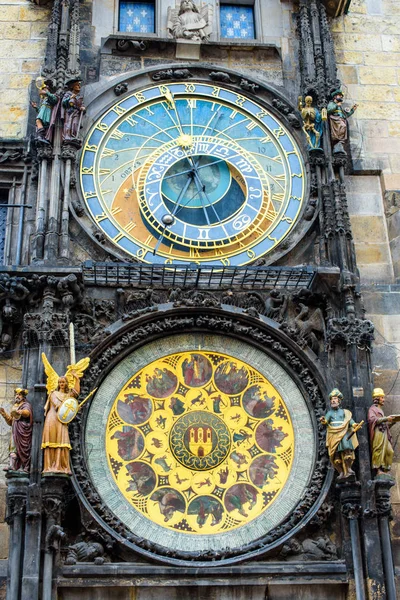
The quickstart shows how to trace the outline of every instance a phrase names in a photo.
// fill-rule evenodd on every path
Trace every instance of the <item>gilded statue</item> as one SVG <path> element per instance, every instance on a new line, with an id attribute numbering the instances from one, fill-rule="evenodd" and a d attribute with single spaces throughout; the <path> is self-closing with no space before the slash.
<path id="1" fill-rule="evenodd" d="M 339 475 L 338 479 L 345 479 L 355 474 L 351 467 L 355 459 L 355 455 L 354 451 L 358 446 L 358 440 L 355 432 L 362 427 L 363 422 L 357 424 L 352 418 L 352 413 L 348 410 L 341 407 L 343 399 L 343 395 L 336 387 L 329 395 L 331 409 L 321 418 L 321 423 L 327 427 L 326 445 L 331 463 Z"/>
<path id="2" fill-rule="evenodd" d="M 326 108 L 322 113 L 315 107 L 313 107 L 313 96 L 307 95 L 304 101 L 304 106 L 301 95 L 299 98 L 298 107 L 302 117 L 303 123 L 303 130 L 306 136 L 308 144 L 308 148 L 312 150 L 319 149 L 321 146 L 321 139 L 323 131 L 323 120 L 326 120 L 325 114 Z"/>
<path id="3" fill-rule="evenodd" d="M 7 424 L 12 427 L 12 432 L 9 453 L 9 470 L 16 471 L 23 471 L 29 474 L 30 466 L 32 441 L 33 419 L 32 406 L 27 400 L 28 390 L 21 388 L 15 388 L 15 399 L 9 415 L 2 406 L 0 412 Z"/>
<path id="4" fill-rule="evenodd" d="M 380 388 L 374 388 L 372 396 L 373 400 L 373 404 L 368 411 L 368 425 L 371 448 L 372 460 L 372 468 L 377 470 L 377 475 L 388 475 L 391 469 L 394 451 L 393 446 L 393 442 L 390 430 L 394 423 L 400 421 L 400 415 L 395 415 L 385 416 L 383 410 L 385 399 L 385 392 Z"/>
<path id="5" fill-rule="evenodd" d="M 206 4 L 199 9 L 192 0 L 181 0 L 179 8 L 173 9 L 169 8 L 168 15 L 168 22 L 167 27 L 171 36 L 177 39 L 183 39 L 195 41 L 203 41 L 207 39 L 211 31 L 209 16 L 209 8 Z"/>
<path id="6" fill-rule="evenodd" d="M 78 407 L 76 399 L 80 392 L 80 380 L 89 364 L 90 358 L 83 358 L 78 363 L 68 366 L 66 374 L 60 378 L 50 364 L 45 354 L 41 353 L 47 379 L 48 398 L 44 408 L 45 418 L 42 439 L 42 448 L 44 452 L 43 473 L 60 473 L 70 475 L 69 457 L 71 448 L 68 430 L 68 424 L 77 413 Z"/>
<path id="7" fill-rule="evenodd" d="M 348 138 L 348 118 L 354 113 L 358 106 L 356 103 L 351 109 L 347 109 L 343 108 L 343 104 L 344 96 L 341 90 L 336 90 L 331 94 L 331 99 L 327 107 L 327 113 L 329 117 L 331 140 L 334 147 L 345 142 Z M 343 146 L 341 145 L 339 150 L 344 152 Z M 337 146 L 334 150 L 338 151 Z"/>

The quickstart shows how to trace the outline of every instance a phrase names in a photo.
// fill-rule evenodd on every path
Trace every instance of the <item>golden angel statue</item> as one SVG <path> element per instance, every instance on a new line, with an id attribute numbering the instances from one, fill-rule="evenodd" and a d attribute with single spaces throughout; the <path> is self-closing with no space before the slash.
<path id="1" fill-rule="evenodd" d="M 68 424 L 76 415 L 80 406 L 76 399 L 80 392 L 80 380 L 89 364 L 90 358 L 84 358 L 74 365 L 69 365 L 65 376 L 59 377 L 47 359 L 46 355 L 42 352 L 42 358 L 47 378 L 47 385 L 48 397 L 44 408 L 45 418 L 42 440 L 42 448 L 44 452 L 44 458 L 43 473 L 61 473 L 70 475 L 69 456 L 71 448 L 68 430 Z"/>

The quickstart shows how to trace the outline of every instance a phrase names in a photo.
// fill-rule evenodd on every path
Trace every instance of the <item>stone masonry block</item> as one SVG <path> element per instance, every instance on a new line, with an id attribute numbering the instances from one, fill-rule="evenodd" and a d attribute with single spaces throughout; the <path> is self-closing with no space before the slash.
<path id="1" fill-rule="evenodd" d="M 367 67 L 363 66 L 359 66 L 358 69 L 359 80 L 361 84 L 382 85 L 397 85 L 397 70 L 393 67 L 375 66 L 377 67 L 369 66 Z"/>
<path id="2" fill-rule="evenodd" d="M 361 280 L 365 283 L 369 282 L 374 284 L 379 283 L 392 283 L 394 275 L 393 268 L 391 264 L 378 263 L 370 264 L 372 265 L 359 263 L 358 266 L 360 274 Z"/>
<path id="3" fill-rule="evenodd" d="M 366 35 L 358 34 L 348 34 L 344 35 L 339 33 L 333 35 L 336 48 L 340 50 L 355 51 L 382 51 L 381 37 L 380 35 L 364 34 Z"/>
<path id="4" fill-rule="evenodd" d="M 368 120 L 370 119 L 377 120 L 375 119 L 389 120 L 400 120 L 400 104 L 380 102 L 364 102 L 357 108 L 357 116 L 356 118 L 360 120 L 364 119 Z"/>
<path id="5" fill-rule="evenodd" d="M 390 124 L 384 121 L 374 120 L 369 121 L 361 121 L 362 129 L 364 137 L 380 138 L 384 138 L 389 136 L 389 132 Z"/>
<path id="6" fill-rule="evenodd" d="M 393 121 L 388 124 L 388 132 L 389 136 L 394 137 L 400 137 L 400 121 Z"/>
<path id="7" fill-rule="evenodd" d="M 357 68 L 354 66 L 343 66 L 343 65 L 339 67 L 339 77 L 347 84 L 356 84 L 358 83 L 358 79 Z"/>
<path id="8" fill-rule="evenodd" d="M 4 28 L 3 39 L 18 39 L 25 40 L 30 38 L 31 24 L 29 23 L 8 23 Z"/>
<path id="9" fill-rule="evenodd" d="M 31 24 L 31 33 L 30 35 L 31 39 L 39 39 L 43 38 L 47 39 L 48 29 L 48 24 L 45 22 L 36 22 Z"/>
<path id="10" fill-rule="evenodd" d="M 12 58 L 10 59 L 18 58 L 22 59 L 27 58 L 39 58 L 44 55 L 45 45 L 45 40 L 31 40 L 27 41 L 7 40 L 3 40 L 0 46 L 0 58 Z"/>
<path id="11" fill-rule="evenodd" d="M 363 55 L 363 63 L 366 65 L 380 65 L 384 64 L 386 66 L 392 66 L 397 67 L 400 63 L 400 57 L 398 53 L 382 52 L 365 52 Z"/>
<path id="12" fill-rule="evenodd" d="M 346 33 L 375 33 L 381 30 L 384 25 L 384 19 L 379 17 L 371 18 L 370 15 L 353 15 L 349 14 L 347 18 L 344 18 L 344 24 Z M 379 0 L 373 0 L 376 2 Z"/>
<path id="13" fill-rule="evenodd" d="M 18 6 L 12 6 L 2 5 L 0 11 L 0 21 L 13 22 L 17 22 L 19 18 L 19 13 L 20 7 Z"/>
<path id="14" fill-rule="evenodd" d="M 382 48 L 384 52 L 400 52 L 400 36 L 398 35 L 382 35 Z"/>
<path id="15" fill-rule="evenodd" d="M 9 529 L 7 523 L 0 523 L 0 559 L 5 559 L 9 556 L 8 555 Z"/>
<path id="16" fill-rule="evenodd" d="M 22 60 L 21 70 L 22 72 L 33 73 L 38 73 L 40 70 L 41 65 L 41 61 L 39 60 L 24 60 L 23 62 Z"/>
<path id="17" fill-rule="evenodd" d="M 381 185 L 380 180 L 378 176 L 347 176 L 345 180 L 346 191 L 352 194 L 381 194 Z"/>
<path id="18" fill-rule="evenodd" d="M 2 58 L 4 59 L 0 59 L 0 73 L 5 73 L 3 74 L 10 73 L 14 74 L 19 72 L 21 68 L 21 61 L 17 59 L 12 59 L 14 60 Z"/>
<path id="19" fill-rule="evenodd" d="M 381 321 L 381 328 L 378 327 L 379 322 L 375 319 L 379 314 L 383 319 L 383 315 L 400 315 L 400 293 L 371 291 L 363 291 L 363 299 L 368 314 L 373 314 L 372 320 L 377 329 L 382 330 L 383 328 L 383 321 Z M 379 339 L 376 340 L 379 344 Z"/>
<path id="20" fill-rule="evenodd" d="M 14 75 L 8 76 L 8 84 L 9 88 L 15 88 L 19 89 L 19 99 L 21 96 L 21 90 L 26 91 L 32 80 L 32 76 L 29 74 L 18 74 Z"/>
<path id="21" fill-rule="evenodd" d="M 400 341 L 400 314 L 394 315 L 383 315 L 383 324 L 384 328 L 383 333 L 384 336 L 388 342 L 397 343 L 397 345 Z"/>
<path id="22" fill-rule="evenodd" d="M 348 90 L 347 93 L 350 98 L 357 102 L 367 101 L 372 102 L 378 101 L 379 102 L 394 102 L 394 92 L 395 88 L 393 86 L 385 85 L 376 86 L 374 85 L 359 85 L 346 82 Z M 382 129 L 385 125 L 381 122 Z M 355 69 L 357 67 L 351 67 Z"/>
<path id="23" fill-rule="evenodd" d="M 369 241 L 374 241 L 374 243 L 383 243 L 387 242 L 386 226 L 383 217 L 358 215 L 351 215 L 351 222 L 355 243 L 365 243 Z"/>
<path id="24" fill-rule="evenodd" d="M 349 13 L 350 15 L 357 14 L 367 14 L 367 9 L 366 5 L 365 0 L 352 0 Z"/>
<path id="25" fill-rule="evenodd" d="M 384 190 L 400 190 L 400 174 L 393 174 L 390 173 L 382 175 L 381 179 L 382 183 L 382 186 Z"/>
<path id="26" fill-rule="evenodd" d="M 27 6 L 21 6 L 19 16 L 20 21 L 30 21 L 32 22 L 37 21 L 41 21 L 48 22 L 50 17 L 51 12 L 49 8 L 44 7 L 40 7 L 34 4 L 31 4 Z"/>
<path id="27" fill-rule="evenodd" d="M 381 194 L 369 194 L 365 193 L 361 195 L 349 193 L 347 196 L 349 212 L 350 215 L 368 215 L 383 216 L 383 209 L 382 198 Z"/>
<path id="28" fill-rule="evenodd" d="M 400 155 L 400 139 L 396 138 L 392 138 L 384 143 L 382 143 L 382 140 L 378 138 L 367 138 L 364 145 L 366 151 L 371 153 L 378 154 L 391 154 Z"/>
<path id="29" fill-rule="evenodd" d="M 361 52 L 354 52 L 342 50 L 338 50 L 336 53 L 336 58 L 338 65 L 342 64 L 351 65 L 364 64 L 364 54 Z"/>
<path id="30" fill-rule="evenodd" d="M 21 121 L 22 122 L 8 123 L 0 123 L 0 137 L 7 138 L 22 138 L 25 133 L 26 123 Z"/>
<path id="31" fill-rule="evenodd" d="M 384 14 L 400 15 L 400 5 L 398 1 L 399 0 L 382 0 L 383 4 L 383 10 Z"/>
<path id="32" fill-rule="evenodd" d="M 387 244 L 355 244 L 357 260 L 360 264 L 385 263 L 390 263 L 390 256 Z"/>

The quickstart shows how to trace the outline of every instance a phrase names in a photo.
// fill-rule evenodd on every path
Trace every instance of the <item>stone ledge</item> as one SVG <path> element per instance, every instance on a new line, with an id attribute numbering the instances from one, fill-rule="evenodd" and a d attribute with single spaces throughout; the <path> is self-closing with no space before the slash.
<path id="1" fill-rule="evenodd" d="M 344 561 L 302 561 L 300 562 L 253 562 L 240 565 L 201 567 L 201 577 L 198 567 L 174 567 L 136 563 L 118 563 L 98 565 L 83 563 L 72 566 L 65 566 L 61 568 L 57 583 L 61 587 L 69 587 L 73 579 L 80 581 L 81 586 L 83 578 L 86 586 L 105 586 L 118 577 L 121 586 L 125 585 L 148 586 L 178 586 L 193 585 L 200 586 L 209 585 L 209 577 L 219 577 L 218 581 L 213 580 L 213 585 L 229 586 L 238 585 L 265 585 L 266 579 L 273 577 L 274 584 L 280 581 L 290 582 L 293 576 L 299 577 L 308 583 L 316 582 L 321 583 L 339 584 L 348 582 L 347 568 Z"/>

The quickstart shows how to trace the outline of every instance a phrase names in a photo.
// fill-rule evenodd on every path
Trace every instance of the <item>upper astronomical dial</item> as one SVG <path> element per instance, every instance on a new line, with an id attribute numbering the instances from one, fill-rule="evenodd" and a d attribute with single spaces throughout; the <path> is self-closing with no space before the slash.
<path id="1" fill-rule="evenodd" d="M 293 226 L 300 212 L 304 196 L 304 170 L 299 151 L 292 137 L 275 117 L 259 105 L 236 92 L 208 84 L 192 82 L 153 86 L 119 101 L 97 121 L 89 133 L 81 159 L 81 184 L 88 210 L 105 235 L 126 252 L 144 261 L 165 264 L 188 261 L 201 263 L 242 265 L 275 248 Z"/>

